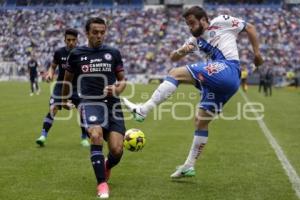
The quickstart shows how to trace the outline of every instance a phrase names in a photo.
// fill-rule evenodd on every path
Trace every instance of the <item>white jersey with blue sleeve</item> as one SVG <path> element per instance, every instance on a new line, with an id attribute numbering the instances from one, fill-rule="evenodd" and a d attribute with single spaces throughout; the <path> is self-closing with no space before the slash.
<path id="1" fill-rule="evenodd" d="M 238 34 L 243 30 L 244 30 L 246 26 L 246 22 L 240 19 L 231 16 L 225 15 L 220 15 L 212 20 L 209 25 L 208 29 L 204 32 L 202 36 L 197 38 L 193 37 L 189 38 L 186 43 L 189 43 L 195 45 L 197 50 L 203 51 L 207 55 L 210 60 L 234 60 L 239 61 L 239 57 L 238 53 L 237 42 L 236 42 Z"/>
<path id="2" fill-rule="evenodd" d="M 191 44 L 196 47 L 192 51 L 198 55 L 202 50 L 208 57 L 208 63 L 199 62 L 187 65 L 187 68 L 196 82 L 196 87 L 202 91 L 201 101 L 199 107 L 202 109 L 214 112 L 220 112 L 228 100 L 235 94 L 239 87 L 240 83 L 240 71 L 238 50 L 236 41 L 239 33 L 245 28 L 246 24 L 244 21 L 227 15 L 222 15 L 213 19 L 209 25 L 209 26 L 200 37 L 190 37 L 185 44 Z"/>

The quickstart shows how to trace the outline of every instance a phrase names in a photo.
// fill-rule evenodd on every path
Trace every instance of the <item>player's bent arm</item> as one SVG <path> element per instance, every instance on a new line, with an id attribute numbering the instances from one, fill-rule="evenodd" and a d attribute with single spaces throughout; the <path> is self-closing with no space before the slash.
<path id="1" fill-rule="evenodd" d="M 263 60 L 260 53 L 259 47 L 259 43 L 257 35 L 257 32 L 253 24 L 247 23 L 245 30 L 247 33 L 248 37 L 253 49 L 253 51 L 255 58 L 254 62 L 256 66 L 263 64 Z"/>
<path id="2" fill-rule="evenodd" d="M 117 78 L 117 83 L 115 85 L 115 89 L 116 95 L 120 95 L 125 89 L 127 84 L 126 85 L 126 81 L 124 71 L 121 71 L 116 74 Z"/>
<path id="3" fill-rule="evenodd" d="M 170 55 L 171 61 L 177 61 L 181 59 L 191 52 L 195 49 L 195 46 L 192 44 L 186 44 L 184 45 L 178 49 L 172 52 L 171 53 Z"/>
<path id="4" fill-rule="evenodd" d="M 68 95 L 70 90 L 70 85 L 74 77 L 74 74 L 66 70 L 65 69 L 64 79 L 62 87 L 62 103 L 65 104 L 66 104 L 68 99 L 67 98 Z"/>
<path id="5" fill-rule="evenodd" d="M 111 85 L 107 85 L 104 89 L 103 91 L 104 93 L 105 94 L 110 97 L 112 96 L 116 97 L 118 96 L 125 90 L 126 86 L 126 80 L 124 74 L 124 72 L 123 71 L 116 73 L 117 78 L 117 82 L 115 84 Z"/>
<path id="6" fill-rule="evenodd" d="M 249 23 L 247 23 L 245 30 L 246 31 L 251 44 L 253 49 L 254 54 L 257 53 L 259 53 L 259 44 L 257 36 L 257 32 L 255 26 Z"/>
<path id="7" fill-rule="evenodd" d="M 55 71 L 58 65 L 57 64 L 52 62 L 48 71 L 46 78 L 47 81 L 52 81 L 55 73 Z"/>
<path id="8" fill-rule="evenodd" d="M 180 48 L 176 50 L 172 52 L 171 51 L 170 57 L 171 61 L 175 62 L 180 60 L 181 59 L 185 56 L 187 55 L 183 52 L 179 50 L 181 49 Z"/>

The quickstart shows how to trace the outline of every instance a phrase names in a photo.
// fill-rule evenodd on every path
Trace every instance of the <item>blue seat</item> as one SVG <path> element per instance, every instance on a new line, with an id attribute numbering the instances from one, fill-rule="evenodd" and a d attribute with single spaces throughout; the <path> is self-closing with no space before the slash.
<path id="1" fill-rule="evenodd" d="M 7 0 L 6 4 L 9 5 L 16 5 L 16 0 Z"/>

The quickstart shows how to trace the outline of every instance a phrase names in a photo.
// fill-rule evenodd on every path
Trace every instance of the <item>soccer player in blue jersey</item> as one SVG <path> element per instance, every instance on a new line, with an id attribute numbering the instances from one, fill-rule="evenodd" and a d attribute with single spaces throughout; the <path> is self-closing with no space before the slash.
<path id="1" fill-rule="evenodd" d="M 172 69 L 164 81 L 155 91 L 152 96 L 146 103 L 139 105 L 133 103 L 124 98 L 124 103 L 133 113 L 136 120 L 143 121 L 149 111 L 162 102 L 175 92 L 180 83 L 192 84 L 201 91 L 202 95 L 197 114 L 195 118 L 195 129 L 193 142 L 188 156 L 184 164 L 177 167 L 176 171 L 170 176 L 173 178 L 178 178 L 190 176 L 195 176 L 194 166 L 207 141 L 208 135 L 208 126 L 214 115 L 219 113 L 226 102 L 235 94 L 239 87 L 240 83 L 240 64 L 236 40 L 239 33 L 245 31 L 248 36 L 253 49 L 254 58 L 254 62 L 256 66 L 262 65 L 263 61 L 259 48 L 256 31 L 254 26 L 240 19 L 226 15 L 219 16 L 210 21 L 204 9 L 195 5 L 182 14 L 193 36 L 189 38 L 183 46 L 172 52 L 170 56 L 172 61 L 177 61 L 190 53 L 195 53 L 204 52 L 209 58 L 207 62 L 200 62 Z"/>
<path id="2" fill-rule="evenodd" d="M 33 54 L 32 52 L 32 55 L 29 61 L 28 62 L 28 71 L 30 80 L 31 90 L 30 96 L 34 96 L 33 95 L 35 91 L 38 96 L 39 94 L 38 77 L 38 63 Z"/>
<path id="3" fill-rule="evenodd" d="M 125 128 L 120 101 L 118 95 L 122 93 L 126 86 L 123 64 L 120 52 L 118 50 L 103 44 L 107 26 L 104 20 L 100 18 L 92 18 L 87 21 L 85 29 L 88 40 L 88 46 L 79 47 L 75 49 L 70 53 L 64 79 L 66 83 L 72 81 L 74 75 L 78 74 L 78 89 L 81 100 L 80 104 L 81 114 L 86 128 L 89 134 L 91 142 L 91 161 L 97 181 L 97 196 L 104 199 L 109 197 L 109 188 L 107 182 L 111 168 L 117 165 L 121 159 L 123 152 L 123 140 L 125 132 Z M 103 140 L 107 140 L 109 151 L 106 162 L 103 153 Z M 63 107 L 67 109 L 71 109 L 73 105 L 65 99 L 63 101 Z M 64 83 L 62 92 L 65 97 L 69 90 L 68 84 Z"/>
<path id="4" fill-rule="evenodd" d="M 49 105 L 49 111 L 46 116 L 43 123 L 43 127 L 41 132 L 41 136 L 35 142 L 42 147 L 44 146 L 50 129 L 53 123 L 55 115 L 56 115 L 58 110 L 61 110 L 61 101 L 62 97 L 61 96 L 62 84 L 64 76 L 67 58 L 71 50 L 76 47 L 78 34 L 77 30 L 73 29 L 66 29 L 65 34 L 65 42 L 66 46 L 59 49 L 55 51 L 53 60 L 47 74 L 46 79 L 48 82 L 53 80 L 57 66 L 58 68 L 58 75 L 54 89 L 54 90 L 50 98 Z M 79 98 L 77 93 L 77 89 L 76 84 L 77 86 L 76 78 L 72 83 L 73 90 L 72 91 L 72 96 L 71 98 L 76 107 L 79 103 Z M 81 127 L 82 132 L 81 137 L 81 146 L 89 146 L 89 142 L 87 139 L 87 134 L 84 127 Z"/>

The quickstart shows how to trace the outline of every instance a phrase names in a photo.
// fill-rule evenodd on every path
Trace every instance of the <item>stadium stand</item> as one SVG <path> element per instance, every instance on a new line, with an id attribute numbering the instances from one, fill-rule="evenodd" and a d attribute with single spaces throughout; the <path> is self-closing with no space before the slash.
<path id="1" fill-rule="evenodd" d="M 191 56 L 178 63 L 172 63 L 168 57 L 170 52 L 181 45 L 187 38 L 189 32 L 181 16 L 182 8 L 150 9 L 146 10 L 123 8 L 93 9 L 82 7 L 69 7 L 50 9 L 30 6 L 26 9 L 18 9 L 18 7 L 0 10 L 0 24 L 2 28 L 0 35 L 0 60 L 7 62 L 14 62 L 18 67 L 18 75 L 23 73 L 31 51 L 35 53 L 39 59 L 39 63 L 47 69 L 51 61 L 54 50 L 63 45 L 63 32 L 65 28 L 72 27 L 80 30 L 80 45 L 85 44 L 83 27 L 87 18 L 93 16 L 102 16 L 108 21 L 109 29 L 106 40 L 108 44 L 121 49 L 128 74 L 133 76 L 137 74 L 156 75 L 164 76 L 171 68 L 200 59 L 196 56 Z M 300 69 L 300 51 L 298 47 L 300 43 L 300 7 L 296 6 L 289 8 L 282 7 L 278 6 L 252 6 L 247 8 L 240 6 L 208 6 L 210 18 L 222 14 L 230 14 L 244 19 L 248 22 L 255 24 L 260 35 L 262 51 L 266 61 L 264 66 L 274 66 L 275 80 L 280 81 L 290 70 L 297 74 Z M 241 61 L 250 64 L 252 59 L 251 49 L 245 34 L 241 34 L 239 45 Z M 29 6 L 38 2 L 52 6 L 57 1 L 47 0 L 40 1 L 34 0 L 23 1 L 19 0 L 7 0 L 6 5 L 18 4 L 25 1 Z M 109 0 L 80 0 L 82 4 L 108 4 L 113 2 Z M 118 4 L 123 5 L 142 4 L 141 0 L 118 0 Z M 78 2 L 79 0 L 61 0 L 61 3 L 73 4 Z M 276 0 L 267 0 L 266 3 L 274 3 Z M 242 3 L 248 1 L 238 1 Z"/>
<path id="2" fill-rule="evenodd" d="M 268 4 L 266 5 L 273 4 L 279 4 L 283 1 L 279 0 L 206 0 L 206 3 L 213 4 L 235 4 L 233 5 L 240 4 Z"/>

